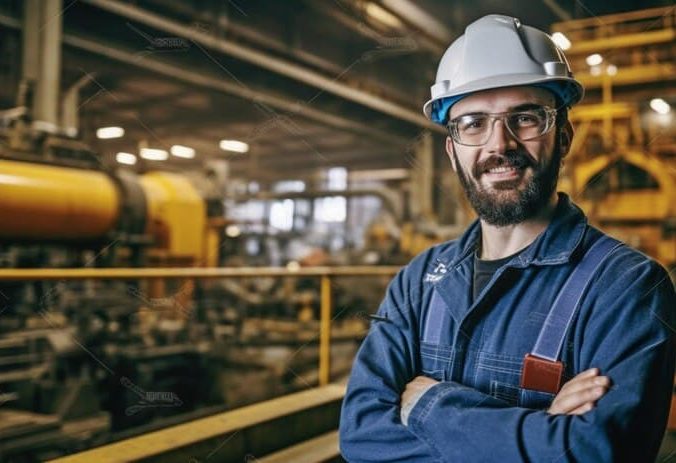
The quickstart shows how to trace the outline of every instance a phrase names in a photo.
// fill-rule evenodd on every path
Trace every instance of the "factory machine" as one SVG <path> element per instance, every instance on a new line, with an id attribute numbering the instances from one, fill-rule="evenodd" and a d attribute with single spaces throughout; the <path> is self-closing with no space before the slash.
<path id="1" fill-rule="evenodd" d="M 676 51 L 674 45 L 676 12 L 673 8 L 663 7 L 603 16 L 602 22 L 593 17 L 553 24 L 552 31 L 566 36 L 572 44 L 566 54 L 586 90 L 584 104 L 576 106 L 569 115 L 575 129 L 573 144 L 565 162 L 560 187 L 569 193 L 584 210 L 592 223 L 654 258 L 670 270 L 676 268 L 676 152 L 673 111 L 663 98 L 673 95 Z M 590 64 L 590 57 L 602 58 L 600 63 Z"/>
<path id="2" fill-rule="evenodd" d="M 94 280 L 0 281 L 0 461 L 35 461 L 304 388 L 317 381 L 318 284 L 298 278 L 278 280 L 267 278 L 212 280 L 179 278 L 120 281 Z M 104 168 L 94 153 L 77 140 L 28 130 L 21 120 L 13 120 L 0 135 L 0 268 L 215 267 L 222 263 L 225 237 L 222 198 L 206 198 L 185 175 L 158 171 L 137 175 Z M 367 309 L 352 298 L 348 299 L 338 286 L 334 296 L 351 309 L 344 315 L 343 336 L 333 345 L 333 356 L 344 360 L 332 364 L 333 374 L 345 374 L 367 321 L 347 315 Z M 148 405 L 148 393 L 156 399 Z"/>
<path id="3" fill-rule="evenodd" d="M 114 432 L 152 421 L 156 414 L 169 415 L 172 409 L 131 408 L 138 399 L 133 388 L 126 387 L 121 378 L 139 385 L 174 393 L 185 412 L 208 402 L 208 365 L 194 339 L 209 339 L 189 324 L 195 286 L 184 282 L 130 282 L 58 281 L 0 282 L 0 398 L 3 415 L 0 426 L 0 460 L 17 454 L 41 457 L 43 448 L 75 449 L 108 438 Z M 139 177 L 103 169 L 96 156 L 79 141 L 20 128 L 22 120 L 14 120 L 0 141 L 0 264 L 4 268 L 49 268 L 171 266 L 195 266 L 213 263 L 218 229 L 209 225 L 205 202 L 186 178 L 167 172 L 151 172 Z"/>

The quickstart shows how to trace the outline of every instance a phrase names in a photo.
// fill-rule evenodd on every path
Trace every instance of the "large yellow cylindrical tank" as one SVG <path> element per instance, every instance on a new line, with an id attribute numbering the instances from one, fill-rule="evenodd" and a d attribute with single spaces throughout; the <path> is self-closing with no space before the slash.
<path id="1" fill-rule="evenodd" d="M 93 239 L 103 236 L 115 226 L 120 212 L 120 195 L 114 182 L 105 173 L 89 170 L 43 165 L 34 163 L 0 160 L 0 238 L 11 239 L 27 239 L 44 241 L 57 240 Z"/>

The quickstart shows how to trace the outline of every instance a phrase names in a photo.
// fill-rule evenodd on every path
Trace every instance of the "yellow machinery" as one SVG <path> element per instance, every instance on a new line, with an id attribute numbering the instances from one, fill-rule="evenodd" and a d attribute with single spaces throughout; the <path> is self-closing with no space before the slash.
<path id="1" fill-rule="evenodd" d="M 150 172 L 138 178 L 132 177 L 124 180 L 100 171 L 7 160 L 0 160 L 0 240 L 65 241 L 105 240 L 113 232 L 125 232 L 124 212 L 129 210 L 144 211 L 142 231 L 152 238 L 151 256 L 155 263 L 193 265 L 215 264 L 215 252 L 206 246 L 207 230 L 206 207 L 204 201 L 187 179 L 179 175 L 166 172 Z M 130 191 L 141 192 L 131 196 Z M 211 239 L 211 248 L 216 243 Z"/>
<path id="2" fill-rule="evenodd" d="M 11 238 L 57 240 L 62 239 L 92 239 L 101 237 L 115 226 L 120 212 L 120 195 L 113 181 L 105 173 L 80 169 L 65 168 L 38 164 L 1 160 L 0 166 L 0 238 Z"/>
<path id="3" fill-rule="evenodd" d="M 578 163 L 574 171 L 574 184 L 587 186 L 592 184 L 604 174 L 609 175 L 610 190 L 599 198 L 589 197 L 578 201 L 594 221 L 598 222 L 607 231 L 659 260 L 664 266 L 673 266 L 676 262 L 676 237 L 673 232 L 666 229 L 667 224 L 676 216 L 675 192 L 674 187 L 676 180 L 673 169 L 669 169 L 668 163 L 655 157 L 648 157 L 641 151 L 627 150 L 618 155 L 600 155 L 592 160 Z M 613 189 L 613 175 L 617 176 L 616 168 L 621 162 L 635 166 L 649 174 L 650 178 L 656 180 L 656 186 L 627 190 Z"/>
<path id="4" fill-rule="evenodd" d="M 667 7 L 557 23 L 552 26 L 552 31 L 564 33 L 572 45 L 566 52 L 575 73 L 585 86 L 587 94 L 582 105 L 575 107 L 570 114 L 576 133 L 571 151 L 565 161 L 565 167 L 560 186 L 584 209 L 591 221 L 610 233 L 647 253 L 668 267 L 676 266 L 676 157 L 673 112 L 660 115 L 648 108 L 647 102 L 654 98 L 672 96 L 676 77 L 674 66 L 676 59 L 676 9 Z M 594 53 L 601 56 L 601 64 L 589 65 L 585 59 Z"/>
<path id="5" fill-rule="evenodd" d="M 139 179 L 146 197 L 147 205 L 147 230 L 161 244 L 159 248 L 167 255 L 176 259 L 181 258 L 204 264 L 205 256 L 204 242 L 206 229 L 206 208 L 203 200 L 187 179 L 179 175 L 166 172 L 150 172 Z"/>

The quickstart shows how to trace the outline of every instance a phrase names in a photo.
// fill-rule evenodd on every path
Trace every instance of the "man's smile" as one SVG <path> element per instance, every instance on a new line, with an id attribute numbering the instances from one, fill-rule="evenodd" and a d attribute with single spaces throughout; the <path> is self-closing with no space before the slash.
<path id="1" fill-rule="evenodd" d="M 487 179 L 490 181 L 495 181 L 512 180 L 523 176 L 526 167 L 508 166 L 499 166 L 487 170 L 483 175 Z"/>

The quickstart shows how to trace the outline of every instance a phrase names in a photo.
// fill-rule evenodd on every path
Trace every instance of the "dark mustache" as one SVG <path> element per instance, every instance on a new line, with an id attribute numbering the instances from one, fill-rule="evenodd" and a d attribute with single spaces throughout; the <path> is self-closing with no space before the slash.
<path id="1" fill-rule="evenodd" d="M 492 156 L 475 165 L 474 174 L 477 177 L 491 169 L 497 167 L 513 167 L 518 168 L 535 167 L 535 162 L 526 154 L 516 151 L 509 151 L 511 152 L 506 152 L 504 156 Z"/>

